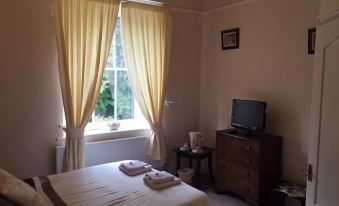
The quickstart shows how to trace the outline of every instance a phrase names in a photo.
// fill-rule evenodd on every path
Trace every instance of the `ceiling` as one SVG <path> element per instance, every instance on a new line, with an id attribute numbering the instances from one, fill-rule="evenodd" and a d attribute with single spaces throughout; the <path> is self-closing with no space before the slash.
<path id="1" fill-rule="evenodd" d="M 179 8 L 188 9 L 199 11 L 206 11 L 217 8 L 232 4 L 240 2 L 246 0 L 153 0 L 156 1 L 164 2 L 171 6 Z"/>

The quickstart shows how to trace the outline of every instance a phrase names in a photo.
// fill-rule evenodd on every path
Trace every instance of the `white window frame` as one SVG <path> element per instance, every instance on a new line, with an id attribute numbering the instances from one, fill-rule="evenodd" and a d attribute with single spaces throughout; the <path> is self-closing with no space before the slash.
<path id="1" fill-rule="evenodd" d="M 117 81 L 117 75 L 118 71 L 126 71 L 127 73 L 127 69 L 126 68 L 122 68 L 106 67 L 105 71 L 113 71 L 114 73 L 114 89 L 113 96 L 114 94 L 114 99 L 117 100 L 117 88 L 118 90 Z M 114 101 L 114 113 L 113 120 L 108 120 L 103 122 L 112 121 L 123 121 L 117 119 L 117 101 Z M 96 123 L 95 118 L 95 111 L 93 111 L 92 116 L 92 122 L 88 124 L 95 123 Z M 137 109 L 135 105 L 137 104 L 134 97 L 134 112 L 136 108 Z M 133 119 L 135 119 L 134 117 Z"/>
<path id="2" fill-rule="evenodd" d="M 95 111 L 93 111 L 92 116 L 92 122 L 88 123 L 85 130 L 85 134 L 89 134 L 104 133 L 108 131 L 109 131 L 108 123 L 113 121 L 117 121 L 120 123 L 120 127 L 117 131 L 134 130 L 145 129 L 149 129 L 149 126 L 142 113 L 134 97 L 134 109 L 133 107 L 134 114 L 134 118 L 132 119 L 118 120 L 117 117 L 117 101 L 114 101 L 114 115 L 113 120 L 109 120 L 97 122 L 95 120 Z M 122 68 L 106 67 L 105 71 L 114 71 L 114 89 L 113 96 L 114 94 L 114 99 L 117 100 L 117 75 L 118 71 L 124 71 L 128 72 L 126 68 Z M 114 129 L 112 132 L 115 131 Z"/>

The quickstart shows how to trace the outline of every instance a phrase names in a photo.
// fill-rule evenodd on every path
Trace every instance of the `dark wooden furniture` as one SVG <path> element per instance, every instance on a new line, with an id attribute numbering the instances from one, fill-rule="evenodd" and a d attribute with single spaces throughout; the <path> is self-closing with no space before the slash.
<path id="1" fill-rule="evenodd" d="M 178 171 L 181 167 L 181 158 L 188 158 L 189 160 L 189 167 L 192 168 L 192 160 L 196 160 L 196 164 L 195 173 L 194 175 L 196 186 L 199 190 L 200 188 L 200 180 L 201 164 L 201 160 L 208 158 L 208 165 L 210 177 L 212 181 L 213 185 L 214 183 L 214 179 L 212 171 L 213 159 L 213 151 L 215 151 L 215 149 L 207 147 L 202 147 L 203 151 L 202 153 L 194 153 L 190 151 L 182 151 L 178 148 L 172 150 L 176 152 L 177 159 L 176 166 L 176 171 Z"/>
<path id="2" fill-rule="evenodd" d="M 222 130 L 220 131 L 216 131 L 216 148 L 217 170 L 217 180 L 215 184 L 215 188 L 216 192 L 231 192 L 238 195 L 248 201 L 252 205 L 266 206 L 268 203 L 270 189 L 280 179 L 281 155 L 281 137 L 268 134 L 259 134 L 256 136 L 238 133 L 230 130 Z"/>

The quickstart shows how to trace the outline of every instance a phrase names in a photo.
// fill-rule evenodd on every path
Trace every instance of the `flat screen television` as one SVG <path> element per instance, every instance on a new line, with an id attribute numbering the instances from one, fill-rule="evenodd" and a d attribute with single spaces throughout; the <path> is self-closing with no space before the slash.
<path id="1" fill-rule="evenodd" d="M 264 102 L 248 100 L 233 99 L 232 109 L 231 126 L 240 129 L 246 130 L 250 132 L 262 132 L 265 130 L 266 108 L 267 104 Z"/>

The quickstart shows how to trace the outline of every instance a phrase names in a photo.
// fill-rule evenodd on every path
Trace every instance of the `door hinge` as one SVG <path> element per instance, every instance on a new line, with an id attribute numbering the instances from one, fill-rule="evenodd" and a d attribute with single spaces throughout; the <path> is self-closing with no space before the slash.
<path id="1" fill-rule="evenodd" d="M 308 164 L 308 166 L 307 170 L 303 170 L 301 171 L 305 172 L 305 176 L 307 176 L 308 181 L 312 182 L 313 178 L 313 166 L 310 164 Z"/>

